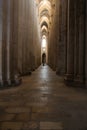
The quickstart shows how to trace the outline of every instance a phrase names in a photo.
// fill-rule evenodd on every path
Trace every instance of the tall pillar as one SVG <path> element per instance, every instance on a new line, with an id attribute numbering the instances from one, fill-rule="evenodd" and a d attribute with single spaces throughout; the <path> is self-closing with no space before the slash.
<path id="1" fill-rule="evenodd" d="M 58 36 L 59 34 L 58 40 L 58 44 L 57 42 L 58 46 L 57 44 L 58 48 L 57 53 L 58 56 L 56 57 L 58 57 L 57 62 L 58 60 L 57 67 L 56 73 L 59 75 L 61 75 L 62 67 L 62 58 L 63 54 L 62 47 L 63 49 L 62 44 L 62 29 L 61 31 L 62 27 L 62 14 L 63 16 L 62 11 L 63 5 L 62 4 L 62 0 L 60 0 L 59 11 L 59 23 L 58 30 L 59 28 L 59 32 Z M 62 52 L 62 56 L 61 54 Z"/>
<path id="2" fill-rule="evenodd" d="M 75 2 L 76 1 L 68 0 L 68 18 L 66 19 L 68 19 L 67 23 L 68 21 L 67 29 L 68 33 L 67 31 L 67 71 L 65 79 L 66 83 L 72 83 L 74 79 L 74 50 L 75 36 L 75 8 L 74 10 L 75 4 L 74 6 Z"/>
<path id="3" fill-rule="evenodd" d="M 3 0 L 0 0 L 0 85 L 1 87 L 3 83 L 2 80 L 2 42 L 3 44 L 2 39 L 2 21 L 3 9 L 3 5 L 2 7 L 3 3 Z"/>
<path id="4" fill-rule="evenodd" d="M 2 61 L 2 77 L 3 83 L 4 85 L 7 80 L 7 13 L 8 5 L 7 7 L 8 4 L 7 3 L 8 1 L 3 0 L 3 22 L 2 20 L 3 24 L 2 37 L 3 44 L 2 45 L 2 58 L 3 56 Z"/>
<path id="5" fill-rule="evenodd" d="M 78 66 L 77 81 L 77 85 L 84 86 L 85 82 L 85 0 L 80 0 L 79 3 L 79 9 L 78 14 L 79 12 L 78 19 L 78 24 L 79 28 L 78 26 L 79 38 L 78 40 L 79 44 L 77 50 L 79 54 L 78 61 Z"/>
<path id="6" fill-rule="evenodd" d="M 10 70 L 10 24 L 11 26 L 10 17 L 11 17 L 10 14 L 11 11 L 10 8 L 11 5 L 10 0 L 7 0 L 7 8 L 8 6 L 7 15 L 7 79 L 8 85 L 11 85 Z"/>
<path id="7" fill-rule="evenodd" d="M 68 8 L 68 0 L 65 0 L 67 1 L 63 1 L 65 2 L 64 5 L 63 11 L 64 15 L 64 21 L 63 19 L 64 29 L 64 74 L 68 73 L 67 72 L 67 22 L 68 24 L 67 20 Z"/>
<path id="8" fill-rule="evenodd" d="M 85 66 L 85 70 L 86 78 L 85 77 L 86 83 L 86 88 L 87 86 L 87 0 L 86 1 L 86 6 L 85 4 L 86 13 L 86 17 L 85 15 L 86 21 L 85 22 L 86 28 L 85 32 L 86 30 L 85 41 L 86 46 L 85 51 L 85 56 L 86 54 L 85 59 L 85 64 L 86 62 Z"/>
<path id="9" fill-rule="evenodd" d="M 27 17 L 28 10 L 27 9 L 28 3 L 27 2 L 29 1 L 26 0 L 25 3 L 25 11 L 24 9 L 25 13 L 25 22 L 24 20 L 25 28 L 25 32 L 24 45 L 24 70 L 26 74 L 28 70 L 27 66 L 28 60 L 27 62 L 28 49 L 28 43 L 27 39 L 28 35 L 27 36 L 28 30 L 28 20 L 27 19 L 28 15 Z"/>
<path id="10" fill-rule="evenodd" d="M 2 48 L 2 76 L 3 86 L 8 86 L 9 84 L 9 77 L 10 79 L 9 74 L 10 76 L 9 67 L 9 45 L 10 31 L 9 32 L 10 28 L 10 1 L 8 0 L 7 1 L 3 0 L 3 13 L 2 17 L 3 15 L 2 19 L 3 17 L 2 23 L 3 21 L 2 28 L 2 43 L 3 41 Z"/>
<path id="11" fill-rule="evenodd" d="M 29 30 L 30 36 L 30 48 L 29 52 L 30 60 L 30 70 L 33 71 L 33 50 L 34 52 L 33 48 L 34 50 L 33 45 L 33 33 L 34 25 L 33 27 L 34 23 L 34 1 L 30 1 L 30 6 L 31 4 L 30 11 L 30 17 L 29 18 L 31 19 L 29 24 L 29 28 L 30 32 Z"/>
<path id="12" fill-rule="evenodd" d="M 23 34 L 22 36 L 23 32 L 23 17 L 22 19 L 23 15 L 23 0 L 18 0 L 19 4 L 18 3 L 19 7 L 19 11 L 18 22 L 18 70 L 20 73 L 21 75 L 23 71 L 23 67 L 22 69 L 23 65 L 22 67 L 23 61 L 22 63 L 23 59 L 22 55 L 23 51 L 22 53 L 23 49 Z"/>
<path id="13" fill-rule="evenodd" d="M 22 47 L 23 51 L 22 49 L 22 55 L 23 59 L 22 64 L 23 74 L 27 73 L 26 72 L 26 55 L 25 57 L 26 53 L 26 1 L 23 0 L 23 4 L 22 2 L 23 6 L 23 18 L 22 16 L 23 22 L 23 35 L 22 33 L 23 39 L 23 49 Z"/>
<path id="14" fill-rule="evenodd" d="M 58 58 L 57 61 L 58 59 L 57 70 L 57 74 L 60 75 L 64 75 L 66 71 L 66 62 L 67 61 L 66 58 L 67 60 L 66 55 L 67 50 L 66 52 L 67 44 L 66 46 L 67 39 L 66 41 L 67 37 L 67 19 L 66 21 L 67 15 L 67 0 L 60 0 L 59 13 L 59 28 L 58 26 L 59 30 L 59 34 L 58 45 L 58 51 L 57 56 L 58 54 Z"/>
<path id="15" fill-rule="evenodd" d="M 30 38 L 31 36 L 31 31 L 32 27 L 31 22 L 32 21 L 31 14 L 32 16 L 31 11 L 32 13 L 31 8 L 32 8 L 31 3 L 32 1 L 27 0 L 27 59 L 26 57 L 27 61 L 27 72 L 30 71 L 31 71 L 31 67 L 30 56 L 31 42 Z"/>
<path id="16" fill-rule="evenodd" d="M 21 79 L 19 78 L 18 69 L 18 58 L 17 60 L 18 56 L 18 1 L 16 0 L 11 0 L 10 3 L 10 12 L 11 10 L 10 15 L 11 13 L 10 20 L 10 79 L 12 84 L 17 85 L 21 83 Z"/>
<path id="17" fill-rule="evenodd" d="M 1 48 L 1 56 L 0 54 L 1 58 L 1 74 L 2 74 L 0 78 L 2 79 L 2 84 L 0 85 L 5 86 L 14 85 L 18 85 L 20 81 L 21 80 L 17 78 L 19 77 L 18 74 L 17 54 L 18 50 L 17 52 L 18 46 L 17 47 L 18 43 L 18 29 L 17 31 L 18 27 L 18 5 L 17 0 L 3 0 L 2 5 L 2 11 L 3 9 L 2 17 L 2 35 L 1 37 L 0 35 L 0 40 L 2 36 L 2 43 L 0 50 Z"/>
<path id="18" fill-rule="evenodd" d="M 75 41 L 74 54 L 74 83 L 77 78 L 77 76 L 79 69 L 78 71 L 79 67 L 78 69 L 79 57 L 79 50 L 78 52 L 79 44 L 79 7 L 78 0 L 76 0 L 75 3 Z"/>

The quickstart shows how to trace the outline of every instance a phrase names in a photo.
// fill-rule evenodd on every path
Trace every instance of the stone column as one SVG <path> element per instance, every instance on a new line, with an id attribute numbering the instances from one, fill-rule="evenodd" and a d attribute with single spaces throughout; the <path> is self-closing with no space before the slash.
<path id="1" fill-rule="evenodd" d="M 25 26 L 25 32 L 24 36 L 25 34 L 24 43 L 24 70 L 26 74 L 28 70 L 27 69 L 27 61 L 28 63 L 27 59 L 28 49 L 27 45 L 28 43 L 27 39 L 28 35 L 27 36 L 28 31 L 26 30 L 28 30 L 27 19 L 27 12 L 28 14 L 27 5 L 28 5 L 27 0 L 23 2 L 25 2 L 25 11 L 24 9 L 25 13 L 25 18 L 24 22 Z"/>
<path id="2" fill-rule="evenodd" d="M 59 27 L 58 25 L 59 32 L 58 36 L 59 34 L 57 45 L 58 43 L 57 47 L 58 45 L 57 56 L 58 54 L 57 58 L 58 57 L 57 61 L 58 61 L 57 65 L 57 69 L 56 73 L 59 75 L 61 75 L 62 65 L 62 59 L 63 53 L 61 56 L 62 50 L 62 34 L 61 30 L 62 26 L 62 14 L 63 16 L 62 11 L 63 5 L 62 4 L 62 0 L 61 0 L 59 6 L 59 19 L 58 17 L 59 21 Z M 58 7 L 58 6 L 57 5 L 57 7 Z"/>
<path id="3" fill-rule="evenodd" d="M 31 4 L 32 1 L 27 0 L 27 72 L 31 71 L 31 66 L 30 57 L 30 53 L 31 45 L 30 47 L 31 43 L 31 39 L 30 41 L 31 33 L 32 25 L 31 24 L 32 18 L 31 17 L 32 13 L 31 15 L 32 10 L 31 12 L 32 5 Z"/>
<path id="4" fill-rule="evenodd" d="M 79 12 L 78 19 L 78 24 L 79 28 L 78 26 L 79 38 L 78 40 L 79 44 L 77 50 L 79 54 L 78 61 L 78 68 L 77 81 L 76 80 L 77 84 L 77 85 L 84 86 L 85 80 L 85 48 L 84 50 L 85 46 L 85 7 L 84 9 L 85 5 L 85 0 L 79 0 L 79 9 L 78 14 Z"/>
<path id="5" fill-rule="evenodd" d="M 34 54 L 35 64 L 35 68 L 37 68 L 41 63 L 41 43 L 40 30 L 39 21 L 38 17 L 39 19 L 38 14 L 38 7 L 36 7 L 35 2 L 33 2 L 34 6 L 34 10 L 33 15 L 34 17 L 33 21 L 34 19 L 33 23 L 34 27 L 33 28 L 33 40 L 35 53 L 32 54 Z"/>
<path id="6" fill-rule="evenodd" d="M 35 15 L 36 9 L 35 11 L 36 4 L 33 6 L 35 6 L 34 9 L 34 17 L 33 30 L 33 38 L 34 50 L 34 69 L 36 69 L 36 37 L 35 33 L 36 29 L 36 24 L 35 17 L 36 19 Z"/>
<path id="7" fill-rule="evenodd" d="M 2 38 L 2 20 L 3 16 L 2 18 L 3 14 L 3 5 L 2 7 L 3 3 L 3 0 L 0 0 L 0 88 L 3 84 L 2 79 L 2 43 L 3 45 Z"/>
<path id="8" fill-rule="evenodd" d="M 74 83 L 77 78 L 78 71 L 79 67 L 78 69 L 79 57 L 79 50 L 78 52 L 79 44 L 79 7 L 78 0 L 76 0 L 75 3 L 75 41 L 74 54 Z"/>
<path id="9" fill-rule="evenodd" d="M 23 4 L 22 2 L 23 6 L 23 18 L 22 16 L 23 22 L 23 34 L 22 32 L 23 39 L 23 43 L 22 46 L 23 44 L 22 50 L 23 48 L 22 52 L 22 56 L 23 58 L 22 62 L 23 74 L 27 73 L 26 72 L 26 65 L 25 67 L 26 63 L 25 61 L 26 59 L 25 55 L 26 51 L 26 2 L 23 0 Z"/>
<path id="10" fill-rule="evenodd" d="M 86 2 L 86 7 L 85 5 L 86 11 L 86 17 L 85 15 L 86 19 L 85 23 L 86 27 L 86 30 L 85 41 L 86 46 L 85 51 L 85 56 L 86 54 L 85 59 L 85 64 L 86 62 L 85 66 L 85 70 L 86 78 L 85 76 L 86 84 L 86 88 L 87 86 L 87 0 L 85 0 Z"/>
<path id="11" fill-rule="evenodd" d="M 34 36 L 33 38 L 34 25 L 34 7 L 35 9 L 34 5 L 34 1 L 30 1 L 29 3 L 30 3 L 29 7 L 30 5 L 30 18 L 29 16 L 30 20 L 29 26 L 30 24 L 29 28 L 30 32 L 29 30 L 30 36 L 30 51 L 29 49 L 30 53 L 30 70 L 33 71 L 33 54 L 34 50 L 33 41 Z"/>
<path id="12" fill-rule="evenodd" d="M 72 83 L 74 79 L 74 50 L 75 36 L 75 11 L 74 7 L 76 7 L 74 5 L 75 1 L 69 0 L 68 1 L 68 19 L 67 17 L 68 21 L 67 19 L 68 24 L 67 29 L 68 33 L 67 31 L 67 71 L 65 79 L 66 83 Z"/>
<path id="13" fill-rule="evenodd" d="M 57 15 L 59 11 L 59 18 L 58 16 L 57 19 L 59 19 L 59 22 L 57 23 L 58 25 L 59 32 L 57 33 L 58 37 L 57 48 L 58 46 L 57 55 L 57 69 L 56 73 L 59 75 L 64 75 L 66 71 L 67 65 L 67 11 L 68 13 L 67 8 L 67 0 L 60 0 L 59 4 L 58 2 L 59 8 L 58 6 L 56 7 L 60 9 L 59 10 L 58 12 L 57 10 Z"/>
<path id="14" fill-rule="evenodd" d="M 3 86 L 9 86 L 7 85 L 11 84 L 10 79 L 10 75 L 9 66 L 10 68 L 9 63 L 9 49 L 10 35 L 10 1 L 8 0 L 7 1 L 3 0 L 3 16 L 2 14 L 3 18 L 3 21 L 2 19 L 3 24 L 2 37 L 3 42 L 2 47 L 2 58 L 3 56 L 2 61 L 2 71 L 3 73 L 2 74 Z"/>
<path id="15" fill-rule="evenodd" d="M 10 8 L 11 4 L 10 5 L 10 0 L 7 0 L 7 8 L 8 6 L 7 15 L 7 79 L 8 85 L 11 85 L 10 70 L 10 27 L 11 23 L 10 18 L 10 12 L 11 14 L 10 10 L 11 12 Z"/>
<path id="16" fill-rule="evenodd" d="M 60 33 L 60 27 L 59 27 L 61 19 L 60 16 L 62 15 L 59 13 L 63 13 L 61 11 L 61 0 L 56 0 L 55 7 L 55 14 L 56 12 L 55 20 L 56 24 L 55 22 L 56 26 L 55 24 L 55 36 L 56 42 L 55 40 L 56 46 L 56 61 L 57 59 L 56 64 L 56 74 L 59 74 L 59 64 L 60 60 L 59 59 L 59 47 Z"/>
<path id="17" fill-rule="evenodd" d="M 16 85 L 20 84 L 21 80 L 19 77 L 18 70 L 18 58 L 17 60 L 18 56 L 18 0 L 11 0 L 10 3 L 11 7 L 10 5 L 10 15 L 11 13 L 10 20 L 10 24 L 11 22 L 10 27 L 10 75 L 11 83 L 15 85 Z"/>
<path id="18" fill-rule="evenodd" d="M 67 23 L 68 18 L 67 20 L 68 10 L 68 0 L 67 0 L 65 1 L 64 2 L 64 9 L 63 7 L 64 18 L 63 22 L 64 26 L 64 74 L 68 73 L 67 72 L 67 25 L 68 21 Z"/>
<path id="19" fill-rule="evenodd" d="M 3 85 L 5 85 L 7 81 L 7 10 L 8 8 L 7 3 L 8 1 L 3 0 L 3 16 L 2 14 L 3 18 L 3 21 L 2 19 L 3 24 L 2 29 L 2 42 L 3 40 L 2 47 L 2 75 Z"/>
<path id="20" fill-rule="evenodd" d="M 23 20 L 23 12 L 24 14 L 23 5 L 23 0 L 18 0 L 19 4 L 18 3 L 19 7 L 19 11 L 18 22 L 18 69 L 21 75 L 23 72 L 23 67 L 22 69 L 23 65 L 23 59 L 22 55 L 23 51 L 23 30 L 24 32 L 23 25 L 24 27 Z"/>

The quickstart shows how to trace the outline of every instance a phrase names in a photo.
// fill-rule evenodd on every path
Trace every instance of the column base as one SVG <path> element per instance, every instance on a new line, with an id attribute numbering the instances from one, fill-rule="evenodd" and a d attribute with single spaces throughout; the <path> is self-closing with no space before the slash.
<path id="1" fill-rule="evenodd" d="M 27 71 L 25 72 L 24 72 L 20 75 L 23 76 L 30 76 L 32 73 L 32 71 Z"/>
<path id="2" fill-rule="evenodd" d="M 11 87 L 20 85 L 22 83 L 22 79 L 20 77 L 16 79 L 11 79 L 13 80 L 10 79 L 6 81 L 4 81 L 4 80 L 0 82 L 0 88 L 3 89 Z"/>
<path id="3" fill-rule="evenodd" d="M 70 74 L 66 74 L 64 80 L 65 84 L 68 86 L 78 87 L 85 88 L 86 87 L 84 77 L 79 75 L 75 77 L 73 76 L 75 75 Z"/>
<path id="4" fill-rule="evenodd" d="M 31 70 L 32 72 L 35 71 L 35 67 L 34 66 Z"/>
<path id="5" fill-rule="evenodd" d="M 57 66 L 56 70 L 56 74 L 60 76 L 64 76 L 65 72 L 66 71 L 62 68 L 58 68 Z"/>
<path id="6" fill-rule="evenodd" d="M 56 71 L 56 67 L 53 67 L 52 70 L 55 71 Z"/>
<path id="7" fill-rule="evenodd" d="M 64 81 L 66 85 L 73 86 L 74 80 L 74 75 L 72 74 L 66 74 L 64 78 Z"/>
<path id="8" fill-rule="evenodd" d="M 86 87 L 84 77 L 79 75 L 75 77 L 74 80 L 74 86 L 84 88 Z"/>
<path id="9" fill-rule="evenodd" d="M 64 71 L 59 72 L 61 71 L 56 71 L 56 74 L 60 76 L 64 76 Z"/>

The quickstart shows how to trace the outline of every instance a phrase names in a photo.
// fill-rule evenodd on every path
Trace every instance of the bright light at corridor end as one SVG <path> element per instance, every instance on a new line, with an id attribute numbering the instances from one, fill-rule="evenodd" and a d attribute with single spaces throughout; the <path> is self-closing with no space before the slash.
<path id="1" fill-rule="evenodd" d="M 44 0 L 44 3 L 48 2 L 46 1 L 48 0 Z"/>
<path id="2" fill-rule="evenodd" d="M 42 47 L 45 48 L 46 46 L 46 39 L 44 39 L 46 38 L 42 39 Z"/>

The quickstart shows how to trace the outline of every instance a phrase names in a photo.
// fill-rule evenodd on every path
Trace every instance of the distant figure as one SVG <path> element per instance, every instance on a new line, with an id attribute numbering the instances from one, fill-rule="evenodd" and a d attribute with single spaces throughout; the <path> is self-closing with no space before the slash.
<path id="1" fill-rule="evenodd" d="M 46 54 L 44 52 L 42 55 L 42 61 L 43 67 L 45 65 L 46 61 Z"/>

